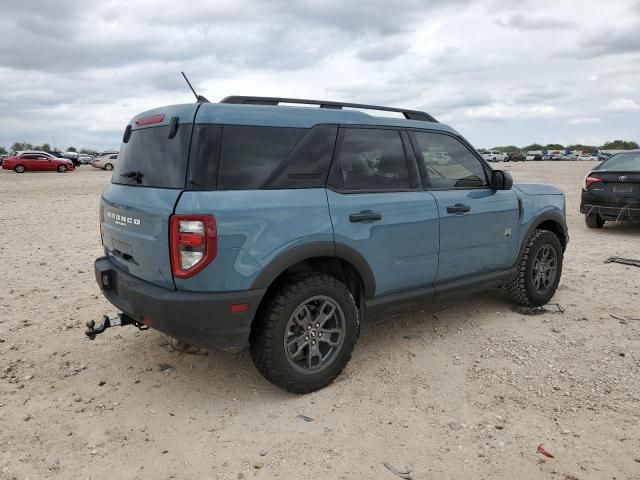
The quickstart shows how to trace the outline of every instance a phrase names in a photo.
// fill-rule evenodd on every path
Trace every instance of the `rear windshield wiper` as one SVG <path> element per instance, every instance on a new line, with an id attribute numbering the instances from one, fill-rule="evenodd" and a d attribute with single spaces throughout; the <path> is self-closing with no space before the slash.
<path id="1" fill-rule="evenodd" d="M 127 178 L 134 181 L 139 184 L 142 184 L 142 179 L 144 175 L 142 172 L 138 171 L 128 171 L 123 173 L 119 176 Z"/>

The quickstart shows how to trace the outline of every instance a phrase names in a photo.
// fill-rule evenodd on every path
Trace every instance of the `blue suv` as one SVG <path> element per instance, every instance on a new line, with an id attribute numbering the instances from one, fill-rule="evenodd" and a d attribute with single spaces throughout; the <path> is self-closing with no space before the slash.
<path id="1" fill-rule="evenodd" d="M 111 183 L 104 188 L 99 211 L 104 256 L 95 261 L 96 278 L 105 297 L 123 313 L 98 325 L 88 322 L 90 338 L 114 325 L 134 324 L 140 328 L 154 328 L 184 342 L 210 348 L 240 348 L 248 344 L 256 367 L 269 381 L 292 392 L 304 393 L 320 389 L 335 380 L 350 359 L 362 320 L 420 306 L 451 295 L 504 287 L 518 305 L 535 306 L 546 304 L 554 294 L 561 276 L 563 256 L 568 240 L 563 192 L 549 185 L 513 182 L 510 173 L 492 169 L 460 134 L 424 112 L 377 106 L 297 99 L 234 96 L 212 104 L 203 99 L 197 103 L 162 107 L 136 115 L 126 128 Z M 373 116 L 362 111 L 395 111 L 405 118 Z"/>

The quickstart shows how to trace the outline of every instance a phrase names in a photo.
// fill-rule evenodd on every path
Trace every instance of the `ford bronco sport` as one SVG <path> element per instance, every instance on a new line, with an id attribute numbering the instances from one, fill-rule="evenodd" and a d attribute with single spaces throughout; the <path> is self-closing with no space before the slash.
<path id="1" fill-rule="evenodd" d="M 114 325 L 134 324 L 140 328 L 154 328 L 184 342 L 206 347 L 242 347 L 248 343 L 255 366 L 269 381 L 292 392 L 304 393 L 322 388 L 334 380 L 349 361 L 362 320 L 422 305 L 440 298 L 503 286 L 517 304 L 532 306 L 544 305 L 554 294 L 561 276 L 563 253 L 568 242 L 564 194 L 552 186 L 513 182 L 510 173 L 492 169 L 459 133 L 423 112 L 376 106 L 307 100 L 257 97 L 227 97 L 219 103 L 200 102 L 163 107 L 137 115 L 126 128 L 111 183 L 104 188 L 99 211 L 104 256 L 95 261 L 96 278 L 104 295 L 122 313 L 97 325 L 88 321 L 90 338 Z M 362 110 L 394 111 L 405 118 L 373 117 Z"/>

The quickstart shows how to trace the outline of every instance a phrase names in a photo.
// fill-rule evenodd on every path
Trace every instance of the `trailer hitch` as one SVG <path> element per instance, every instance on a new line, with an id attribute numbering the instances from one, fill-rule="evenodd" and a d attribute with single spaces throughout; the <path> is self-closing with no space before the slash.
<path id="1" fill-rule="evenodd" d="M 140 330 L 147 330 L 149 326 L 135 320 L 123 313 L 119 313 L 117 316 L 110 318 L 104 314 L 101 321 L 97 326 L 94 320 L 90 320 L 86 322 L 87 329 L 85 333 L 90 340 L 94 340 L 97 335 L 102 333 L 107 329 L 111 327 L 118 326 L 134 325 Z"/>

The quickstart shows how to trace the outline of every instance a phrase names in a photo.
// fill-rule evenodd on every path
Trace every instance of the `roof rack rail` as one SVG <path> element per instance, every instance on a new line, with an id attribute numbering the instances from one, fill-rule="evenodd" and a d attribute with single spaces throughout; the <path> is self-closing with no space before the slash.
<path id="1" fill-rule="evenodd" d="M 312 105 L 319 105 L 320 108 L 341 110 L 343 107 L 382 111 L 402 113 L 406 119 L 413 120 L 433 122 L 437 123 L 436 119 L 428 113 L 422 111 L 363 104 L 317 100 L 273 97 L 245 96 L 229 96 L 222 99 L 219 103 L 236 104 L 269 105 L 276 106 L 282 103 L 286 103 Z"/>

